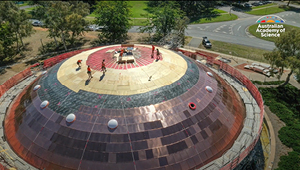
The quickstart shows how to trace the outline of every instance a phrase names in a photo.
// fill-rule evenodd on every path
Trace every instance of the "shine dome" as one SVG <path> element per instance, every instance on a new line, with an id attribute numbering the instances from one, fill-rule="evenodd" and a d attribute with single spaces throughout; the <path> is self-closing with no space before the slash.
<path id="1" fill-rule="evenodd" d="M 133 53 L 134 63 L 117 64 L 115 53 L 122 46 L 114 45 L 94 49 L 78 54 L 55 65 L 36 81 L 27 92 L 30 103 L 21 115 L 8 115 L 16 117 L 6 119 L 6 124 L 13 124 L 4 129 L 9 143 L 16 153 L 26 161 L 39 169 L 71 170 L 75 169 L 90 170 L 97 169 L 115 170 L 180 169 L 185 170 L 199 168 L 219 157 L 231 147 L 242 129 L 245 116 L 245 108 L 239 96 L 232 87 L 217 75 L 212 73 L 208 68 L 179 53 L 164 49 L 160 49 L 162 56 L 159 60 L 151 59 L 151 46 L 135 45 Z M 88 79 L 86 71 L 87 64 L 91 66 L 94 79 Z M 106 62 L 107 73 L 101 72 L 101 63 L 104 58 Z M 79 58 L 86 61 L 79 70 L 76 62 Z M 70 113 L 74 114 L 74 121 L 70 125 L 68 117 Z M 47 107 L 40 109 L 40 105 L 45 100 L 49 101 Z M 33 91 L 34 86 L 40 84 L 40 90 Z M 191 102 L 195 104 L 195 110 L 188 107 Z"/>

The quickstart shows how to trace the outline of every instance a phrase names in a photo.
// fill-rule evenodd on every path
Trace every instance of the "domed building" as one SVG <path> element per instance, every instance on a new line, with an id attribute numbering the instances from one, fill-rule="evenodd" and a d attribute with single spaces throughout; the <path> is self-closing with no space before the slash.
<path id="1" fill-rule="evenodd" d="M 5 121 L 5 135 L 12 149 L 24 160 L 38 169 L 55 170 L 100 170 L 181 170 L 198 169 L 219 158 L 232 148 L 243 128 L 246 117 L 246 107 L 241 97 L 235 89 L 218 75 L 205 66 L 198 63 L 180 53 L 160 48 L 160 57 L 155 53 L 151 58 L 151 46 L 145 45 L 137 45 L 127 48 L 126 54 L 120 57 L 121 45 L 114 45 L 97 48 L 83 52 L 61 62 L 46 71 L 40 76 L 25 90 L 15 102 L 16 110 L 7 115 Z M 87 65 L 91 67 L 93 78 L 89 78 L 87 71 Z M 106 73 L 101 71 L 103 58 L 107 69 Z M 78 67 L 76 62 L 82 59 L 82 66 Z M 27 101 L 22 103 L 18 101 Z"/>

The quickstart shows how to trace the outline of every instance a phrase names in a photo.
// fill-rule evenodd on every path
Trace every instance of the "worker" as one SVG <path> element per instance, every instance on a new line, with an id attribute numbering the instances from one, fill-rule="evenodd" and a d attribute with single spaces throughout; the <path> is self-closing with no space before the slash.
<path id="1" fill-rule="evenodd" d="M 154 56 L 154 53 L 155 49 L 154 45 L 152 45 L 152 51 L 151 58 L 155 57 Z"/>
<path id="2" fill-rule="evenodd" d="M 105 63 L 105 59 L 103 59 L 102 64 L 101 71 L 105 72 L 104 71 L 106 72 L 106 69 L 104 61 Z"/>
<path id="3" fill-rule="evenodd" d="M 78 67 L 81 68 L 82 62 L 81 64 L 82 60 L 78 60 L 77 63 Z"/>
<path id="4" fill-rule="evenodd" d="M 160 58 L 160 53 L 158 48 L 156 49 L 157 51 L 157 58 L 155 59 L 159 60 Z"/>
<path id="5" fill-rule="evenodd" d="M 88 76 L 89 74 L 89 79 L 94 77 L 91 75 L 91 69 L 89 65 L 88 64 L 87 71 Z"/>

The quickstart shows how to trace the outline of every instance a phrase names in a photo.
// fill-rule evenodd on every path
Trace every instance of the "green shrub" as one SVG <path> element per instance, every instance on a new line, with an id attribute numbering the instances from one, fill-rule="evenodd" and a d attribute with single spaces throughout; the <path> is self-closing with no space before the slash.
<path id="1" fill-rule="evenodd" d="M 299 170 L 300 168 L 300 157 L 299 153 L 298 153 L 294 151 L 292 152 L 288 152 L 290 153 L 286 156 L 281 156 L 280 158 L 280 162 L 278 164 L 279 168 L 275 169 L 278 170 Z"/>
<path id="2" fill-rule="evenodd" d="M 269 88 L 259 88 L 259 92 L 260 91 L 264 100 L 265 105 L 269 106 L 270 110 L 274 113 L 283 121 L 284 121 L 287 126 L 280 129 L 278 137 L 279 137 L 283 144 L 289 147 L 293 148 L 294 152 L 289 152 L 289 155 L 280 157 L 280 161 L 277 170 L 300 170 L 300 120 L 299 122 L 300 114 L 300 90 L 293 86 L 289 84 L 285 87 Z"/>
<path id="3" fill-rule="evenodd" d="M 272 112 L 274 113 L 283 121 L 288 125 L 292 125 L 293 124 L 295 120 L 295 116 L 292 111 L 289 110 L 286 106 L 281 103 L 280 103 L 273 101 L 269 103 L 269 107 Z"/>
<path id="4" fill-rule="evenodd" d="M 300 150 L 298 150 L 300 146 L 300 124 L 292 124 L 294 125 L 282 127 L 279 131 L 279 137 L 283 144 L 294 149 L 294 151 L 300 152 Z"/>
<path id="5" fill-rule="evenodd" d="M 251 81 L 255 84 L 260 85 L 279 85 L 284 83 L 284 81 L 269 81 L 265 82 L 257 81 Z"/>

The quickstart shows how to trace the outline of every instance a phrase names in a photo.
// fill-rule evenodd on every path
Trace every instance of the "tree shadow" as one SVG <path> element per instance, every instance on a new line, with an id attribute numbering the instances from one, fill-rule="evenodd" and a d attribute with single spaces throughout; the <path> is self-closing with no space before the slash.
<path id="1" fill-rule="evenodd" d="M 0 75 L 4 74 L 8 71 L 6 71 L 5 68 L 0 68 Z"/>
<path id="2" fill-rule="evenodd" d="M 38 66 L 42 66 L 43 65 L 43 61 L 41 61 L 41 58 L 36 58 L 25 62 L 26 65 L 32 65 L 36 63 L 40 63 L 39 64 Z"/>
<path id="3" fill-rule="evenodd" d="M 284 5 L 280 5 L 279 8 L 281 8 L 285 10 L 286 11 L 292 11 L 298 13 L 300 12 L 300 8 L 298 8 L 290 6 Z"/>
<path id="4" fill-rule="evenodd" d="M 232 9 L 234 11 L 243 12 L 247 12 L 252 11 L 252 8 L 248 7 L 239 7 L 233 6 Z"/>
<path id="5" fill-rule="evenodd" d="M 87 42 L 90 40 L 88 40 L 83 37 L 78 37 L 80 38 L 77 38 L 73 40 L 68 40 L 67 48 L 81 47 L 82 46 Z"/>
<path id="6" fill-rule="evenodd" d="M 48 42 L 43 45 L 43 46 L 39 48 L 39 55 L 50 53 L 52 52 L 63 51 L 65 50 L 63 43 L 61 41 L 57 41 L 57 44 L 54 40 L 49 42 Z M 68 50 L 74 48 L 78 48 L 82 47 L 85 43 L 89 41 L 83 37 L 78 37 L 80 38 L 72 39 L 74 40 L 68 39 L 66 41 L 66 46 Z"/>

